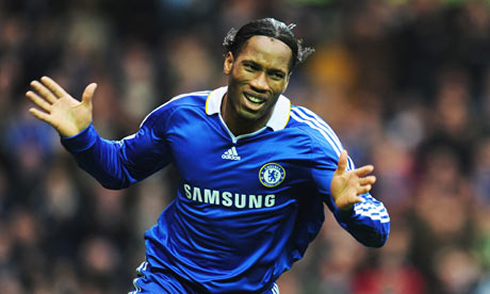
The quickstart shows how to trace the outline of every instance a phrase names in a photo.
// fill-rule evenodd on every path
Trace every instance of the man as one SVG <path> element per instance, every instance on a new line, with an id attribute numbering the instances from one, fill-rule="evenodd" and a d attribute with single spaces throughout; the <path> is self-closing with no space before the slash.
<path id="1" fill-rule="evenodd" d="M 380 247 L 387 241 L 390 222 L 388 214 L 382 203 L 370 196 L 369 192 L 376 179 L 371 173 L 374 167 L 370 165 L 355 169 L 335 134 L 326 123 L 308 109 L 291 105 L 290 101 L 282 95 L 287 87 L 293 68 L 312 51 L 303 47 L 285 23 L 270 18 L 249 22 L 238 31 L 232 30 L 225 39 L 226 53 L 223 72 L 229 77 L 227 87 L 178 96 L 156 109 L 145 118 L 137 133 L 120 141 L 108 141 L 99 137 L 92 125 L 92 99 L 97 84 L 87 85 L 80 103 L 47 76 L 31 83 L 34 90 L 26 94 L 40 109 L 29 109 L 34 116 L 52 125 L 61 135 L 62 144 L 72 153 L 78 164 L 107 188 L 119 189 L 141 180 L 171 163 L 175 165 L 181 177 L 177 198 L 163 212 L 156 225 L 145 232 L 146 260 L 138 269 L 138 278 L 134 280 L 135 293 L 279 293 L 275 280 L 302 257 L 308 245 L 318 233 L 324 220 L 323 202 L 329 207 L 342 227 L 367 246 Z"/>

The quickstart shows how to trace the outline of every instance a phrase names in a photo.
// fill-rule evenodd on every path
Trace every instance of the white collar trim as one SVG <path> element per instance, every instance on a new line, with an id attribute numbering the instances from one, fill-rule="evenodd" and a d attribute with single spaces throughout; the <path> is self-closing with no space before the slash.
<path id="1" fill-rule="evenodd" d="M 291 103 L 289 99 L 282 95 L 281 94 L 273 110 L 272 116 L 269 120 L 266 125 L 276 131 L 284 129 L 288 122 L 290 117 L 290 111 Z M 227 92 L 227 85 L 214 90 L 209 95 L 206 102 L 205 110 L 207 115 L 211 115 L 221 113 L 221 106 L 222 100 L 224 96 Z"/>

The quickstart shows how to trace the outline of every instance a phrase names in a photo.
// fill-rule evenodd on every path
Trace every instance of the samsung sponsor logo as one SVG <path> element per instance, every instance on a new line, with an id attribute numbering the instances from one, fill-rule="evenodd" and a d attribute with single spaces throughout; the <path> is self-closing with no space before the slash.
<path id="1" fill-rule="evenodd" d="M 193 187 L 188 184 L 183 184 L 185 195 L 188 199 L 201 203 L 205 203 L 227 207 L 233 207 L 239 209 L 244 209 L 246 208 L 251 209 L 267 207 L 271 207 L 275 205 L 275 194 L 261 195 L 243 194 L 226 191 L 213 190 L 205 188 Z"/>

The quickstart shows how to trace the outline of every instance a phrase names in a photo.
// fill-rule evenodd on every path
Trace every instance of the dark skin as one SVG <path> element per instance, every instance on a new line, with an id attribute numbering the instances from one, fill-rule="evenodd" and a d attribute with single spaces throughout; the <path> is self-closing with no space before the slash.
<path id="1" fill-rule="evenodd" d="M 251 133 L 260 129 L 266 125 L 272 114 L 275 105 L 280 95 L 286 91 L 291 74 L 289 66 L 292 56 L 291 48 L 281 41 L 267 36 L 254 36 L 249 39 L 236 58 L 229 51 L 226 56 L 224 64 L 224 73 L 229 76 L 228 83 L 228 92 L 223 99 L 221 110 L 226 125 L 234 135 Z M 354 170 L 346 172 L 348 153 L 344 150 L 340 155 L 338 167 L 331 182 L 331 192 L 336 204 L 340 209 L 348 210 L 356 203 L 361 201 L 359 195 L 369 191 L 376 180 L 375 176 L 365 176 L 373 171 L 374 167 L 370 165 L 364 166 Z"/>
<path id="2" fill-rule="evenodd" d="M 221 109 L 224 121 L 234 136 L 254 132 L 264 127 L 271 116 L 275 105 L 279 97 L 287 88 L 290 76 L 289 64 L 292 57 L 291 49 L 283 42 L 273 38 L 264 36 L 252 36 L 236 57 L 230 51 L 226 56 L 224 64 L 224 72 L 228 77 L 228 92 L 224 98 Z"/>
<path id="3" fill-rule="evenodd" d="M 232 133 L 236 135 L 251 133 L 264 127 L 270 118 L 278 98 L 287 88 L 291 74 L 289 66 L 292 54 L 291 49 L 281 41 L 270 37 L 260 36 L 255 36 L 249 39 L 236 57 L 230 51 L 226 56 L 224 64 L 224 73 L 229 76 L 228 85 L 228 92 L 224 97 L 221 109 L 224 121 Z M 31 82 L 32 91 L 27 91 L 26 96 L 38 107 L 28 110 L 33 116 L 53 126 L 61 136 L 67 137 L 76 135 L 86 128 L 91 123 L 93 106 L 92 101 L 97 85 L 93 83 L 87 86 L 80 101 L 69 94 L 58 84 L 49 77 L 43 77 L 38 81 Z M 371 164 L 346 172 L 348 153 L 344 150 L 340 155 L 338 165 L 331 182 L 331 194 L 337 207 L 343 210 L 348 210 L 356 203 L 361 201 L 359 195 L 369 192 L 376 179 L 374 175 L 367 175 L 375 169 Z"/>

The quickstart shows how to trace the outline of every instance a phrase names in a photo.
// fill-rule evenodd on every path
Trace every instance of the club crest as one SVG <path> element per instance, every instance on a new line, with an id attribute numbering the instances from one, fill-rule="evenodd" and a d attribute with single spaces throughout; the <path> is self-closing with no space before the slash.
<path id="1" fill-rule="evenodd" d="M 282 183 L 285 178 L 286 174 L 284 168 L 280 165 L 276 163 L 268 163 L 264 165 L 260 169 L 259 173 L 259 177 L 260 181 L 265 187 L 270 188 L 275 187 Z"/>

